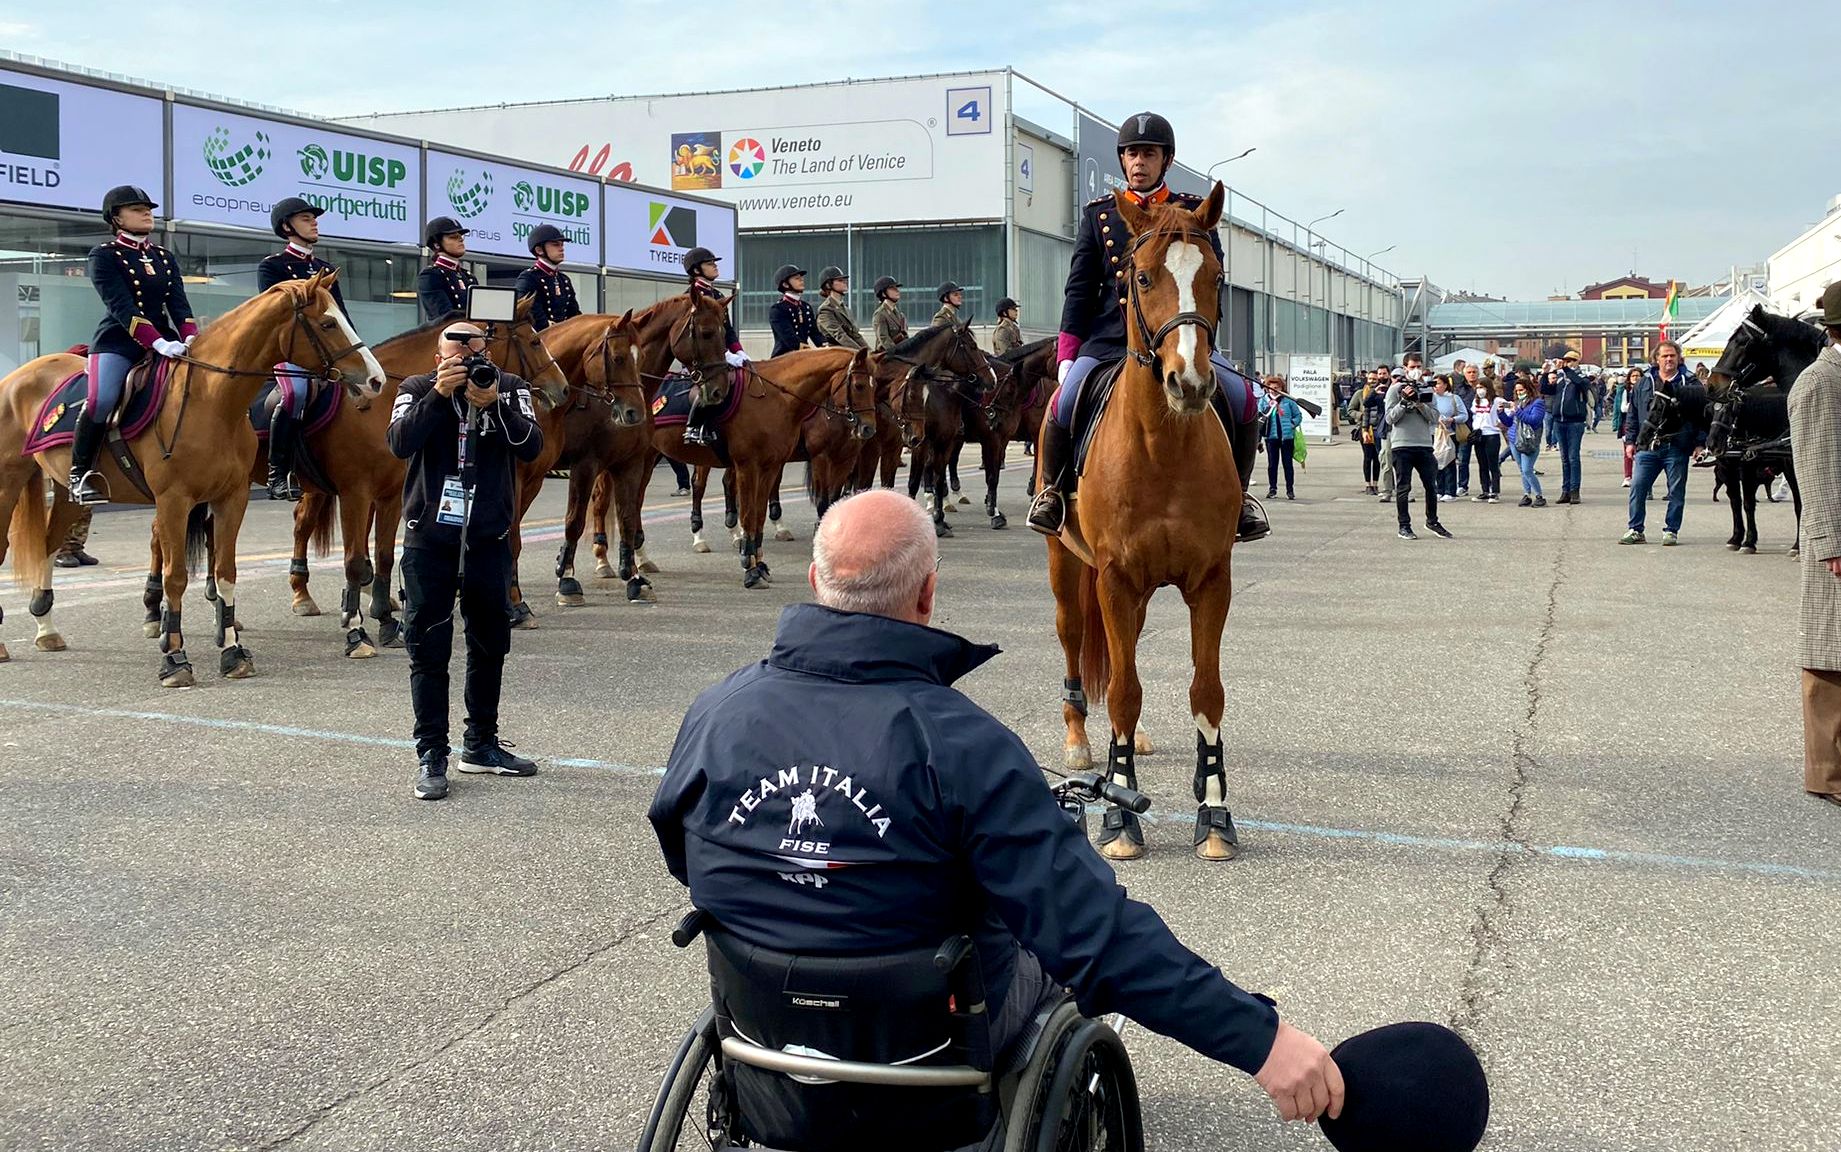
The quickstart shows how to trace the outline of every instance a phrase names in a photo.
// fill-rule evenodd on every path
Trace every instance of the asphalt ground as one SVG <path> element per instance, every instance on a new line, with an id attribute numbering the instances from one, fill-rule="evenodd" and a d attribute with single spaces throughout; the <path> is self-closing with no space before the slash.
<path id="1" fill-rule="evenodd" d="M 504 733 L 544 766 L 530 781 L 459 776 L 445 804 L 413 801 L 405 655 L 346 661 L 337 623 L 288 614 L 288 508 L 257 502 L 245 526 L 240 611 L 259 674 L 246 682 L 216 679 L 203 599 L 187 604 L 197 688 L 162 690 L 138 602 L 149 514 L 111 510 L 95 522 L 101 569 L 59 573 L 58 619 L 71 650 L 36 653 L 22 591 L 4 592 L 10 664 L 0 667 L 0 1148 L 580 1149 L 630 1147 L 678 1036 L 704 1001 L 700 956 L 668 945 L 686 897 L 663 870 L 644 812 L 684 707 L 701 688 L 766 651 L 780 606 L 803 599 L 810 509 L 788 503 L 797 544 L 768 544 L 777 586 L 744 593 L 732 554 L 694 555 L 666 471 L 651 486 L 657 606 L 627 606 L 615 581 L 591 581 L 589 607 L 561 610 L 547 594 L 561 486 L 545 490 L 523 571 L 542 626 L 514 635 Z M 1401 1018 L 1455 1023 L 1482 1050 L 1494 1088 L 1490 1148 L 1594 1151 L 1839 1148 L 1841 813 L 1802 795 L 1790 509 L 1765 508 L 1763 554 L 1730 554 L 1706 473 L 1694 474 L 1682 547 L 1618 547 L 1625 504 L 1610 436 L 1591 436 L 1582 507 L 1446 506 L 1455 541 L 1395 539 L 1393 511 L 1357 494 L 1359 457 L 1348 442 L 1312 451 L 1296 503 L 1276 502 L 1273 537 L 1236 552 L 1237 594 L 1226 637 L 1230 795 L 1246 852 L 1225 866 L 1192 860 L 1186 619 L 1172 592 L 1153 603 L 1142 648 L 1147 725 L 1169 752 L 1142 761 L 1152 856 L 1118 872 L 1186 941 L 1328 1041 Z M 1012 530 L 995 533 L 968 507 L 944 547 L 938 623 L 1007 650 L 961 685 L 1053 764 L 1060 751 L 1060 670 L 1041 543 L 1021 527 L 1023 468 L 1003 477 Z M 1136 1028 L 1128 1033 L 1154 1148 L 1323 1148 L 1315 1129 L 1282 1125 L 1251 1080 Z M 313 569 L 320 604 L 338 602 L 330 560 Z"/>

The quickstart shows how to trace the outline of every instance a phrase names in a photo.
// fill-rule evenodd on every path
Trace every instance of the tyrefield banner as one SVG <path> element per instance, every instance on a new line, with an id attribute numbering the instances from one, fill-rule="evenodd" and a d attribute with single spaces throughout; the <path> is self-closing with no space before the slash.
<path id="1" fill-rule="evenodd" d="M 716 254 L 724 280 L 736 277 L 735 254 L 736 210 L 730 206 L 680 198 L 613 183 L 605 185 L 605 260 L 608 267 L 643 272 L 683 275 L 682 257 L 688 249 L 701 246 Z"/>
<path id="2" fill-rule="evenodd" d="M 326 210 L 319 223 L 324 236 L 410 244 L 420 243 L 419 193 L 421 172 L 417 148 L 278 121 L 176 103 L 173 108 L 173 200 L 166 214 L 175 218 L 269 230 L 272 204 L 287 196 L 298 196 Z"/>
<path id="3" fill-rule="evenodd" d="M 0 69 L 0 200 L 60 208 L 100 210 L 102 197 L 113 185 L 132 184 L 144 188 L 156 199 L 163 199 L 163 120 L 160 100 Z M 163 204 L 162 213 L 171 216 L 171 207 Z"/>
<path id="4" fill-rule="evenodd" d="M 541 224 L 552 224 L 564 234 L 569 262 L 597 264 L 601 259 L 599 190 L 595 181 L 432 150 L 428 152 L 429 171 L 423 219 L 449 215 L 471 231 L 466 240 L 469 252 L 515 257 L 529 257 L 529 232 Z"/>

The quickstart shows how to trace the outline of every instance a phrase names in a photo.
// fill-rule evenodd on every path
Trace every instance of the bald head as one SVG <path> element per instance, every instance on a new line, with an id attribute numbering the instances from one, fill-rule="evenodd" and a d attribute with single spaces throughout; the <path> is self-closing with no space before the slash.
<path id="1" fill-rule="evenodd" d="M 920 624 L 928 623 L 932 614 L 937 566 L 937 542 L 932 521 L 915 501 L 886 488 L 860 493 L 829 507 L 815 535 L 809 579 L 819 604 L 838 610 L 878 615 Z"/>

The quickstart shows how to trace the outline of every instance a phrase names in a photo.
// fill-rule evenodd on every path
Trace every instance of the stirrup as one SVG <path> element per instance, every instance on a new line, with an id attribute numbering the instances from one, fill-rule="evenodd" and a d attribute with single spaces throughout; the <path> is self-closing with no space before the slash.
<path id="1" fill-rule="evenodd" d="M 80 474 L 73 471 L 68 488 L 72 501 L 80 506 L 92 506 L 110 503 L 110 495 L 106 479 L 98 470 L 91 468 Z"/>
<path id="2" fill-rule="evenodd" d="M 1244 497 L 1237 530 L 1237 542 L 1249 542 L 1261 539 L 1269 535 L 1271 530 L 1268 518 L 1262 503 L 1248 492 Z"/>
<path id="3" fill-rule="evenodd" d="M 716 438 L 712 430 L 704 426 L 693 425 L 686 428 L 683 439 L 685 443 L 700 446 L 708 446 L 715 443 Z"/>
<path id="4" fill-rule="evenodd" d="M 278 501 L 298 501 L 302 499 L 303 494 L 291 471 L 278 474 L 271 472 L 266 487 L 270 499 Z"/>
<path id="5" fill-rule="evenodd" d="M 1045 535 L 1058 535 L 1065 521 L 1065 500 L 1057 487 L 1050 485 L 1039 490 L 1033 500 L 1026 520 L 1030 528 Z"/>

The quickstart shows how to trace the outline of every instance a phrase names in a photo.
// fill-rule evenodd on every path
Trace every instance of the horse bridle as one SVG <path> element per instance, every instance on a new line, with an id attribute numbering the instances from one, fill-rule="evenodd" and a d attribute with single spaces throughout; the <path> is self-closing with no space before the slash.
<path id="1" fill-rule="evenodd" d="M 614 332 L 611 326 L 604 331 L 595 353 L 600 362 L 603 376 L 601 386 L 597 388 L 591 385 L 569 385 L 570 389 L 587 393 L 591 398 L 607 404 L 611 408 L 618 398 L 618 390 L 624 386 L 614 383 L 614 357 L 610 347 Z M 643 409 L 644 386 L 637 379 L 630 385 L 623 385 L 639 390 L 643 402 L 639 407 Z"/>
<path id="2" fill-rule="evenodd" d="M 667 347 L 676 346 L 678 331 L 688 329 L 689 350 L 694 357 L 701 357 L 697 346 L 698 332 L 694 321 L 696 317 L 698 300 L 693 296 L 690 309 L 667 336 Z M 726 359 L 719 355 L 709 361 L 698 359 L 696 363 L 684 362 L 694 383 L 701 387 L 713 374 L 720 378 L 721 373 L 730 370 Z"/>
<path id="3" fill-rule="evenodd" d="M 1153 333 L 1144 314 L 1139 283 L 1139 273 L 1134 264 L 1128 282 L 1127 292 L 1135 325 L 1146 350 L 1129 349 L 1130 356 L 1139 364 L 1161 374 L 1155 352 L 1170 335 L 1184 327 L 1192 326 L 1201 328 L 1212 340 L 1216 324 L 1197 311 L 1179 311 Z M 1149 231 L 1135 238 L 1126 249 L 1125 257 L 1128 261 L 1134 257 L 1138 249 L 1159 236 L 1190 237 L 1189 230 L 1160 229 Z"/>

